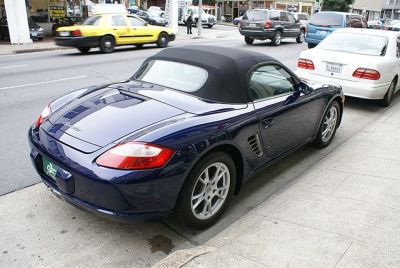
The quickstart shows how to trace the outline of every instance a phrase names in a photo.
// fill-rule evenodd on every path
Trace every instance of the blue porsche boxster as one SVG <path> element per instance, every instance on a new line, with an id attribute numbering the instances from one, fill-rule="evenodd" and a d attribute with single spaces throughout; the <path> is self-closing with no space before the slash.
<path id="1" fill-rule="evenodd" d="M 185 46 L 162 50 L 145 61 L 132 78 L 126 81 L 99 87 L 93 87 L 75 91 L 51 102 L 43 111 L 29 130 L 30 157 L 37 172 L 54 194 L 80 208 L 114 219 L 127 220 L 160 217 L 174 212 L 183 223 L 192 228 L 205 228 L 213 224 L 221 216 L 233 196 L 245 181 L 267 166 L 310 141 L 322 148 L 330 144 L 341 121 L 344 99 L 341 87 L 332 84 L 308 85 L 278 61 L 266 55 L 243 50 L 206 46 Z"/>

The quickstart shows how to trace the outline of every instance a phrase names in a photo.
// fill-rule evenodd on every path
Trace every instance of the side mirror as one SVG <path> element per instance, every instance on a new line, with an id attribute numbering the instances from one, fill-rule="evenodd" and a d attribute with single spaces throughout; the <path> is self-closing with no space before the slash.
<path id="1" fill-rule="evenodd" d="M 306 95 L 310 94 L 313 90 L 313 88 L 312 88 L 304 82 L 302 81 L 301 80 L 297 87 L 297 91 L 305 95 Z"/>
<path id="2" fill-rule="evenodd" d="M 296 19 L 295 21 L 296 23 L 300 23 L 300 19 Z"/>

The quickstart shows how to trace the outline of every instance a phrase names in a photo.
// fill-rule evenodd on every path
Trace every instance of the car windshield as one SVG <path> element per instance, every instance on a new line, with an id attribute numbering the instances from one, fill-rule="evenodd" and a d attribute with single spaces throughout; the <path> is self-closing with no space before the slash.
<path id="1" fill-rule="evenodd" d="M 250 10 L 252 11 L 247 11 L 243 17 L 243 19 L 248 20 L 266 20 L 267 18 L 267 12 L 263 10 Z"/>
<path id="2" fill-rule="evenodd" d="M 312 25 L 325 27 L 336 26 L 342 26 L 343 24 L 343 17 L 341 14 L 331 13 L 325 13 L 321 12 L 314 15 L 311 19 L 309 23 Z"/>
<path id="3" fill-rule="evenodd" d="M 96 25 L 98 24 L 100 20 L 100 16 L 92 16 L 94 17 L 90 17 L 85 20 L 82 24 L 83 25 Z"/>
<path id="4" fill-rule="evenodd" d="M 208 77 L 208 73 L 205 69 L 195 66 L 187 64 L 177 62 L 160 60 L 151 60 L 145 65 L 136 73 L 135 78 L 138 80 L 155 84 L 168 87 L 186 92 L 193 92 L 201 88 L 206 81 Z"/>
<path id="5" fill-rule="evenodd" d="M 381 56 L 385 55 L 386 47 L 388 42 L 388 38 L 383 36 L 379 36 L 363 34 L 347 33 L 340 33 L 334 32 L 322 41 L 318 46 L 318 48 L 323 49 L 337 51 L 353 53 L 366 55 Z"/>

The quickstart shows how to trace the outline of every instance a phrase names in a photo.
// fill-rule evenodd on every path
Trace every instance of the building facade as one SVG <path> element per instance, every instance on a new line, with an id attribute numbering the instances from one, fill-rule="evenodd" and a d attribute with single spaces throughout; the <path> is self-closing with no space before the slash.
<path id="1" fill-rule="evenodd" d="M 363 15 L 366 19 L 367 20 L 377 20 L 381 18 L 382 11 L 385 3 L 391 1 L 381 0 L 355 0 L 355 1 L 352 7 L 352 12 L 358 14 Z"/>

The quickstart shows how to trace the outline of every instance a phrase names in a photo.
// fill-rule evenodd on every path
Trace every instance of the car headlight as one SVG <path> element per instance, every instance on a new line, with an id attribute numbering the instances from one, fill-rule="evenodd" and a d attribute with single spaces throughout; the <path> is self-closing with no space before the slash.
<path id="1" fill-rule="evenodd" d="M 44 31 L 44 29 L 40 27 L 38 30 L 39 31 Z"/>

